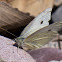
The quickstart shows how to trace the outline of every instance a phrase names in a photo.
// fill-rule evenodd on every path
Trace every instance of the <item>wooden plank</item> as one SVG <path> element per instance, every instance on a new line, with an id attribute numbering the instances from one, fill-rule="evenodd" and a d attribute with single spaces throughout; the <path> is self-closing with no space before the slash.
<path id="1" fill-rule="evenodd" d="M 13 29 L 19 27 L 26 26 L 34 17 L 26 14 L 26 13 L 21 12 L 16 9 L 12 8 L 9 4 L 2 2 L 0 2 L 0 27 L 2 27 L 6 29 L 6 30 L 11 29 Z M 1 30 L 0 29 L 0 31 L 1 31 Z"/>

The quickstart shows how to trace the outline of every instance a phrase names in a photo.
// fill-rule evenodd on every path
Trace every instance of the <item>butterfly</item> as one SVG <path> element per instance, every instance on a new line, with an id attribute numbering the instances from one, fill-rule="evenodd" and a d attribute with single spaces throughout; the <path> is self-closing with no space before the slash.
<path id="1" fill-rule="evenodd" d="M 36 32 L 39 30 L 45 27 L 44 27 L 49 25 L 49 21 L 51 19 L 51 11 L 52 11 L 52 8 L 48 8 L 39 15 L 28 24 L 22 32 L 21 35 L 18 38 L 16 38 L 16 42 L 18 45 L 24 47 L 24 50 L 26 46 L 28 49 L 34 49 L 34 48 L 38 48 L 41 47 L 42 45 L 38 43 L 41 43 L 41 41 L 44 43 L 44 41 L 41 40 L 42 39 L 42 37 L 39 37 L 40 35 L 39 33 L 38 36 L 37 35 L 33 37 L 32 37 L 33 36 L 33 34 L 37 34 Z M 43 36 L 45 39 L 46 37 L 43 36 L 45 34 L 43 33 L 41 36 Z M 36 38 L 37 40 L 35 40 Z M 32 38 L 31 38 L 32 37 Z M 32 40 L 31 40 L 32 39 Z"/>

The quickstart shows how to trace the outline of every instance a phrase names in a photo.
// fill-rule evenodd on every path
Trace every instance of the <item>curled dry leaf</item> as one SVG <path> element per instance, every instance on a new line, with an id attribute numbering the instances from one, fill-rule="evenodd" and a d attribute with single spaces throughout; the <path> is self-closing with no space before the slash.
<path id="1" fill-rule="evenodd" d="M 55 0 L 14 0 L 11 2 L 10 3 L 14 8 L 18 8 L 19 10 L 24 12 L 28 12 L 32 15 L 36 16 L 43 11 L 48 8 L 52 8 L 53 4 L 53 1 Z"/>
<path id="2" fill-rule="evenodd" d="M 9 5 L 9 4 L 4 2 L 0 2 L 0 27 L 1 27 L 7 30 L 17 29 L 15 28 L 26 26 L 33 18 L 32 16 L 32 18 L 28 15 L 25 13 L 21 12 L 18 10 L 11 7 L 11 5 Z M 0 32 L 4 31 L 0 28 Z"/>

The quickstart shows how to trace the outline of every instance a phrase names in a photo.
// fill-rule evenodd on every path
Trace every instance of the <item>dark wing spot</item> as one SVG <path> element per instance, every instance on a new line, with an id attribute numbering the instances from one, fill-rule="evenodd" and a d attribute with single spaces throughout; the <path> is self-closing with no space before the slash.
<path id="1" fill-rule="evenodd" d="M 50 31 L 51 31 L 51 29 L 47 30 Z"/>
<path id="2" fill-rule="evenodd" d="M 43 22 L 44 21 L 41 21 L 41 25 Z"/>

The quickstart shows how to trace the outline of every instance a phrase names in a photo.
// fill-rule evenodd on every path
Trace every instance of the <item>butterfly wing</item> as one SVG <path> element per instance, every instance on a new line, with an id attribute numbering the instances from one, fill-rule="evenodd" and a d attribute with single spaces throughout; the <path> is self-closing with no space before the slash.
<path id="1" fill-rule="evenodd" d="M 39 15 L 33 20 L 28 24 L 21 34 L 22 37 L 25 38 L 27 37 L 36 31 L 44 27 L 49 25 L 49 22 L 48 22 L 51 18 L 51 14 L 52 8 L 49 8 L 47 9 Z"/>
<path id="2" fill-rule="evenodd" d="M 39 48 L 46 44 L 50 41 L 55 37 L 56 37 L 56 33 L 57 35 L 62 28 L 62 21 L 60 21 L 55 23 L 54 23 L 46 27 L 41 29 L 29 36 L 25 39 L 24 40 L 24 46 L 22 47 L 27 47 L 28 49 L 32 49 Z"/>

